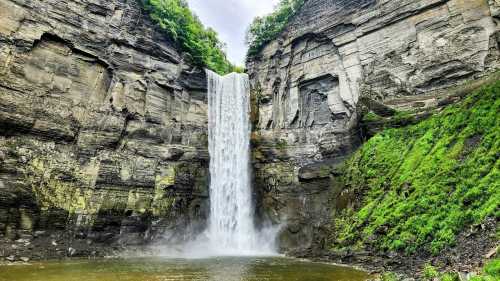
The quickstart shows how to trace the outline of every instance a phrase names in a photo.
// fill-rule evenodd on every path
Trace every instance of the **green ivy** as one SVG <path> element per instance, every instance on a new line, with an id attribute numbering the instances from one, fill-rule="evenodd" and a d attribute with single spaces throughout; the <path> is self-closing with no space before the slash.
<path id="1" fill-rule="evenodd" d="M 450 107 L 436 115 L 415 125 L 403 128 L 386 130 L 369 140 L 346 164 L 344 178 L 346 188 L 360 195 L 363 200 L 359 208 L 346 210 L 339 214 L 335 214 L 332 232 L 332 248 L 374 248 L 384 251 L 403 251 L 409 254 L 422 250 L 436 255 L 446 247 L 454 245 L 458 234 L 469 226 L 479 224 L 489 217 L 499 218 L 500 212 L 500 80 L 476 91 L 459 104 Z"/>
<path id="2" fill-rule="evenodd" d="M 190 55 L 190 59 L 192 63 L 208 68 L 220 74 L 226 74 L 235 71 L 241 71 L 241 69 L 234 66 L 228 61 L 224 52 L 224 44 L 219 40 L 216 32 L 210 28 L 205 28 L 198 18 L 193 14 L 185 0 L 140 0 L 153 21 L 170 37 L 176 42 L 183 51 Z"/>
<path id="3" fill-rule="evenodd" d="M 278 37 L 293 16 L 295 15 L 305 2 L 305 0 L 281 0 L 273 13 L 263 17 L 257 17 L 249 27 L 246 40 L 249 47 L 248 56 L 252 56 L 260 52 L 265 45 Z"/>

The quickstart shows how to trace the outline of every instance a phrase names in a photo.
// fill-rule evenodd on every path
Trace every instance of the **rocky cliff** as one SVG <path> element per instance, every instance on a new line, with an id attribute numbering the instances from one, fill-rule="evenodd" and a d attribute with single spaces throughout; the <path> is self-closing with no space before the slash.
<path id="1" fill-rule="evenodd" d="M 457 100 L 447 89 L 485 76 L 499 67 L 498 27 L 499 1 L 488 0 L 308 0 L 278 38 L 270 43 L 257 55 L 248 59 L 247 68 L 251 77 L 255 104 L 253 118 L 255 128 L 253 137 L 255 177 L 256 185 L 261 196 L 260 205 L 263 214 L 287 225 L 281 237 L 283 249 L 289 251 L 323 248 L 332 208 L 343 208 L 352 203 L 351 195 L 342 193 L 342 188 L 338 182 L 338 166 L 363 140 L 384 126 L 378 121 L 389 120 L 396 126 L 401 116 L 424 117 L 430 112 Z"/>
<path id="2" fill-rule="evenodd" d="M 34 248 L 47 249 L 47 254 L 40 250 L 40 255 L 58 256 L 80 254 L 85 256 L 94 243 L 117 244 L 140 244 L 187 227 L 194 221 L 203 221 L 207 213 L 207 189 L 208 167 L 205 82 L 204 74 L 186 63 L 171 41 L 156 30 L 136 0 L 33 1 L 29 0 L 0 0 L 0 239 L 18 240 L 12 247 L 4 247 L 0 254 L 5 256 Z"/>

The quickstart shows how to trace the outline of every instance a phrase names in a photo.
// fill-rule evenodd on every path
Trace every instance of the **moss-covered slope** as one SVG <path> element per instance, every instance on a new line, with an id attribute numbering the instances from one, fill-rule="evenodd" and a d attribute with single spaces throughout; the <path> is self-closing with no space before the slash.
<path id="1" fill-rule="evenodd" d="M 423 251 L 434 254 L 441 252 L 445 247 L 454 245 L 458 234 L 469 226 L 479 224 L 489 217 L 498 220 L 500 213 L 499 207 L 500 197 L 500 80 L 476 91 L 459 104 L 450 107 L 435 116 L 416 125 L 398 129 L 389 129 L 370 139 L 349 161 L 345 166 L 344 182 L 346 190 L 355 195 L 359 203 L 353 207 L 334 214 L 331 248 L 375 249 L 383 251 L 397 251 L 409 254 Z"/>

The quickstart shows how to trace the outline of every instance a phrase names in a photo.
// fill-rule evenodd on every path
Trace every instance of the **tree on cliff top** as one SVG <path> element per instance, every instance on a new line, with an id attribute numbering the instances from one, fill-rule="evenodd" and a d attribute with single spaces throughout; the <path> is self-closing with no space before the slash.
<path id="1" fill-rule="evenodd" d="M 299 10 L 302 7 L 306 0 L 281 0 L 275 9 L 275 11 L 267 16 L 255 18 L 253 22 L 248 29 L 246 39 L 249 48 L 247 56 L 252 56 L 260 52 L 265 45 L 271 41 L 277 38 L 284 29 L 290 20 Z"/>
<path id="2" fill-rule="evenodd" d="M 220 74 L 225 74 L 237 70 L 228 60 L 224 51 L 225 44 L 220 41 L 216 32 L 210 28 L 205 28 L 197 16 L 193 14 L 185 0 L 141 0 L 141 2 L 153 21 L 173 39 L 181 48 L 185 52 L 190 55 L 192 63 L 208 68 Z"/>

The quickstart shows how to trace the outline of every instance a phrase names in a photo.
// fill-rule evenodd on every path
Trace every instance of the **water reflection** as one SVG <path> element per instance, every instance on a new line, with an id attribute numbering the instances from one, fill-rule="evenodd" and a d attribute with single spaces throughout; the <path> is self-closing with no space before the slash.
<path id="1" fill-rule="evenodd" d="M 87 261 L 55 262 L 39 263 L 28 265 L 0 266 L 0 281 L 363 281 L 368 279 L 368 274 L 345 267 L 340 267 L 323 264 L 304 262 L 290 259 L 276 258 L 231 258 L 220 258 L 193 260 L 138 259 Z"/>
<path id="2" fill-rule="evenodd" d="M 210 281 L 218 281 L 222 280 L 229 281 L 244 281 L 251 280 L 252 276 L 256 276 L 256 264 L 260 261 L 257 259 L 253 260 L 251 259 L 233 258 L 231 263 L 229 263 L 223 259 L 218 259 L 215 266 L 210 266 L 208 272 Z"/>

